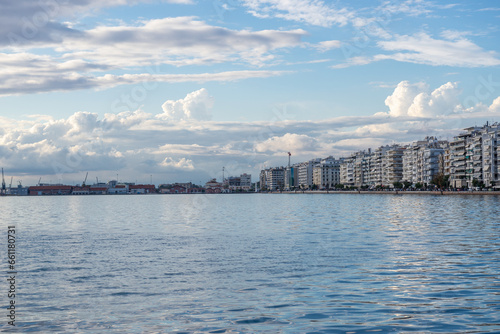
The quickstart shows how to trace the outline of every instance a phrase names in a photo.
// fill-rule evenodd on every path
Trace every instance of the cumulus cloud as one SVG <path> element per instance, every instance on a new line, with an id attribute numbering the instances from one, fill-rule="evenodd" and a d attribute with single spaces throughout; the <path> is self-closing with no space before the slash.
<path id="1" fill-rule="evenodd" d="M 416 96 L 412 104 L 408 109 L 408 115 L 418 117 L 431 117 L 441 115 L 446 115 L 460 111 L 461 108 L 459 98 L 461 91 L 456 83 L 449 82 L 432 91 L 430 94 L 423 92 Z"/>
<path id="2" fill-rule="evenodd" d="M 453 114 L 463 112 L 465 108 L 460 104 L 460 97 L 461 91 L 456 83 L 449 82 L 430 92 L 428 85 L 421 83 L 412 84 L 407 81 L 402 81 L 397 86 L 392 94 L 385 100 L 385 104 L 390 108 L 388 114 L 395 117 L 407 116 L 414 117 L 433 117 Z"/>
<path id="3" fill-rule="evenodd" d="M 185 98 L 174 101 L 175 100 L 168 100 L 162 105 L 163 113 L 164 114 L 158 115 L 159 118 L 167 120 L 209 120 L 211 117 L 210 111 L 214 103 L 214 99 L 210 96 L 205 88 L 203 88 L 194 92 L 187 94 Z"/>
<path id="4" fill-rule="evenodd" d="M 493 113 L 500 113 L 500 97 L 497 97 L 493 102 L 489 108 L 489 112 L 490 111 Z"/>
<path id="5" fill-rule="evenodd" d="M 286 152 L 290 151 L 295 162 L 331 155 L 339 157 L 349 155 L 352 151 L 393 143 L 408 143 L 432 134 L 447 140 L 464 128 L 500 118 L 500 97 L 495 98 L 491 104 L 485 105 L 480 104 L 459 112 L 452 112 L 460 93 L 457 83 L 447 83 L 433 90 L 423 83 L 413 84 L 402 81 L 387 100 L 389 113 L 367 116 L 348 116 L 316 121 L 284 120 L 249 122 L 218 122 L 200 119 L 208 117 L 213 101 L 207 91 L 203 89 L 187 94 L 185 98 L 170 101 L 164 109 L 168 111 L 157 115 L 140 110 L 109 114 L 99 117 L 96 113 L 79 112 L 61 120 L 41 115 L 24 120 L 16 120 L 0 117 L 0 164 L 12 175 L 33 175 L 32 184 L 38 181 L 38 176 L 49 175 L 43 179 L 71 183 L 74 179 L 81 183 L 81 177 L 88 171 L 102 179 L 115 177 L 118 172 L 123 180 L 149 180 L 151 175 L 155 175 L 155 180 L 175 182 L 193 180 L 204 182 L 221 171 L 222 166 L 231 167 L 232 173 L 250 172 L 255 176 L 264 161 L 268 165 L 282 165 L 287 161 Z M 192 117 L 188 121 L 171 122 L 172 117 Z"/>
<path id="6" fill-rule="evenodd" d="M 393 93 L 393 94 L 386 98 L 385 103 L 389 108 L 389 114 L 392 116 L 404 116 L 408 115 L 408 110 L 413 103 L 416 96 L 428 89 L 428 87 L 425 83 L 421 83 L 411 84 L 407 81 L 403 81 L 398 84 Z"/>

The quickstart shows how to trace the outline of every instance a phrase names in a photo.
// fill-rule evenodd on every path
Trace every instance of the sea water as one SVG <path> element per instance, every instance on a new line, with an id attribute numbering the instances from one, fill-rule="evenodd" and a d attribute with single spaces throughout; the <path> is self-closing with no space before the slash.
<path id="1" fill-rule="evenodd" d="M 8 323 L 7 226 L 16 226 L 16 332 L 105 333 L 367 333 L 379 332 L 416 333 L 475 333 L 500 332 L 500 196 L 371 195 L 353 194 L 220 194 L 216 195 L 141 195 L 87 196 L 0 197 L 1 222 L 4 233 L 2 307 L 2 330 L 14 329 Z"/>

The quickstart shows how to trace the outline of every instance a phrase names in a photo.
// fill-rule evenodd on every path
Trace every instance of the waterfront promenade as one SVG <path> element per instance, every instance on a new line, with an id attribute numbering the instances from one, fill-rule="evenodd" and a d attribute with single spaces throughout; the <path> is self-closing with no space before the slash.
<path id="1" fill-rule="evenodd" d="M 383 191 L 383 190 L 341 190 L 296 190 L 298 191 L 266 192 L 269 193 L 298 194 L 368 194 L 381 195 L 379 194 L 388 195 L 500 195 L 500 191 L 449 191 L 445 190 L 441 191 L 430 191 L 426 190 L 422 191 L 414 191 L 392 190 Z"/>

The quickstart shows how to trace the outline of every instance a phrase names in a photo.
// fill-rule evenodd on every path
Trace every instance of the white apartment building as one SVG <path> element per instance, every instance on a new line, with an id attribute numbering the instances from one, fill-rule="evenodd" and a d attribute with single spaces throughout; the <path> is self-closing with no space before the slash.
<path id="1" fill-rule="evenodd" d="M 306 162 L 300 163 L 298 169 L 298 186 L 304 189 L 304 188 L 307 189 L 313 186 L 313 170 L 314 166 L 315 166 L 321 162 L 321 159 L 317 158 L 319 159 L 314 159 Z"/>
<path id="2" fill-rule="evenodd" d="M 354 186 L 354 163 L 355 157 L 350 156 L 352 157 L 347 158 L 346 157 L 340 165 L 340 184 L 341 184 L 345 186 Z"/>
<path id="3" fill-rule="evenodd" d="M 329 158 L 324 159 L 317 165 L 313 167 L 313 184 L 317 186 L 320 189 L 329 189 L 334 188 L 335 185 L 340 184 L 340 165 L 341 161 L 337 160 L 332 157 L 327 157 Z"/>
<path id="4" fill-rule="evenodd" d="M 464 129 L 464 132 L 455 137 L 450 144 L 451 158 L 450 157 L 451 165 L 450 169 L 451 183 L 452 187 L 472 187 L 477 183 L 482 183 L 487 187 L 500 188 L 499 167 L 499 153 L 498 138 L 500 135 L 500 124 L 496 123 L 489 125 L 488 123 L 482 127 L 472 127 Z"/>
<path id="5" fill-rule="evenodd" d="M 240 188 L 243 190 L 250 190 L 251 186 L 251 174 L 244 173 L 240 175 Z"/>
<path id="6" fill-rule="evenodd" d="M 354 153 L 351 157 L 344 159 L 340 166 L 340 183 L 346 186 L 353 186 L 358 187 L 367 186 L 374 187 L 379 185 L 390 186 L 392 187 L 394 182 L 399 182 L 402 178 L 402 159 L 404 148 L 396 145 L 390 146 L 382 146 L 372 152 L 371 149 Z"/>
<path id="7" fill-rule="evenodd" d="M 284 174 L 285 169 L 282 167 L 278 167 L 274 168 L 270 168 L 268 173 L 267 176 L 267 180 L 268 190 L 274 191 L 279 190 L 283 190 L 284 186 L 284 178 L 285 172 Z"/>
<path id="8" fill-rule="evenodd" d="M 426 137 L 424 140 L 415 142 L 407 146 L 403 155 L 403 175 L 402 180 L 407 181 L 413 184 L 419 183 L 426 184 L 430 184 L 434 177 L 440 173 L 444 173 L 445 169 L 444 170 L 446 164 L 449 172 L 450 166 L 449 159 L 445 164 L 445 150 L 448 151 L 447 157 L 449 157 L 449 145 L 448 141 L 440 141 L 433 137 Z"/>
<path id="9" fill-rule="evenodd" d="M 487 187 L 494 186 L 500 189 L 499 167 L 500 169 L 500 148 L 498 144 L 500 141 L 500 132 L 497 127 L 499 126 L 493 127 L 489 129 L 485 129 L 482 135 L 482 148 L 483 170 L 483 175 L 482 180 Z"/>
<path id="10" fill-rule="evenodd" d="M 394 145 L 384 152 L 382 159 L 382 185 L 386 187 L 393 187 L 394 182 L 401 182 L 403 175 L 403 156 L 404 148 L 397 145 Z"/>

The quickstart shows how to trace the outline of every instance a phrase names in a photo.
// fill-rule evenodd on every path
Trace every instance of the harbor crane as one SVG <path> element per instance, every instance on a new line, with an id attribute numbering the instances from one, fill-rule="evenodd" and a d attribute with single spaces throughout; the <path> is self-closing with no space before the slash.
<path id="1" fill-rule="evenodd" d="M 6 193 L 6 186 L 4 176 L 4 171 L 2 167 L 2 186 L 0 191 L 0 195 L 5 195 Z"/>
<path id="2" fill-rule="evenodd" d="M 82 187 L 85 187 L 86 186 L 87 176 L 88 178 L 88 173 L 87 171 L 86 176 L 82 184 Z"/>

